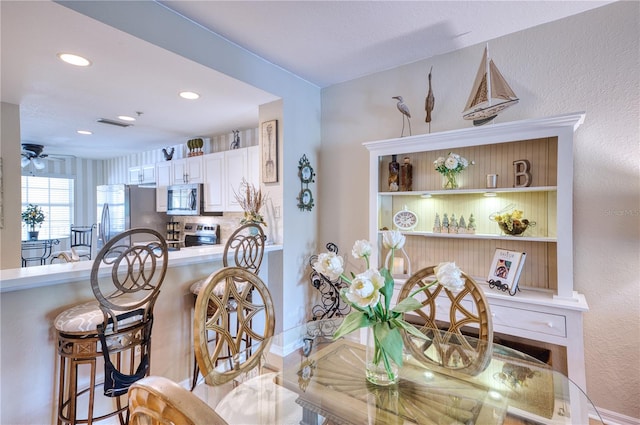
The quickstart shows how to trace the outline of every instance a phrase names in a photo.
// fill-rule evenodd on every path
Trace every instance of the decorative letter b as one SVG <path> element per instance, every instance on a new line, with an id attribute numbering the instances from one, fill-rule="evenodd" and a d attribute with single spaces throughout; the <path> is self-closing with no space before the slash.
<path id="1" fill-rule="evenodd" d="M 530 162 L 525 159 L 513 161 L 514 169 L 514 187 L 530 187 L 531 183 L 532 176 L 530 172 Z"/>

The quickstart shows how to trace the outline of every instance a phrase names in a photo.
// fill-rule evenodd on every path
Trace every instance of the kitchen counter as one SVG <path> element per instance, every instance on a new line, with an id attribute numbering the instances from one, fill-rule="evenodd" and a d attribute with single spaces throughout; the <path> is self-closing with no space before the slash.
<path id="1" fill-rule="evenodd" d="M 88 280 L 93 261 L 81 261 L 73 263 L 62 263 L 40 266 L 0 270 L 0 293 L 50 286 L 84 279 Z M 224 250 L 224 244 L 188 247 L 169 251 L 169 268 L 205 262 L 221 261 Z M 265 245 L 265 255 L 270 252 L 282 250 L 282 245 Z M 103 265 L 105 275 L 109 272 L 110 268 Z"/>

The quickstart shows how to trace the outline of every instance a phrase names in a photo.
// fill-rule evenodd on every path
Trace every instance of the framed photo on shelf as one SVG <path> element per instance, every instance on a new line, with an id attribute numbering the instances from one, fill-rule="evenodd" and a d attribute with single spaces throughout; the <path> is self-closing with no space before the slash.
<path id="1" fill-rule="evenodd" d="M 262 183 L 274 183 L 278 182 L 278 135 L 277 120 L 271 120 L 262 123 L 260 128 L 261 134 L 261 145 L 262 167 Z"/>
<path id="2" fill-rule="evenodd" d="M 515 295 L 517 290 L 518 282 L 526 257 L 526 253 L 517 251 L 513 251 L 497 248 L 494 255 L 489 271 L 487 281 L 492 289 L 495 287 L 504 291 L 508 291 L 511 295 Z"/>

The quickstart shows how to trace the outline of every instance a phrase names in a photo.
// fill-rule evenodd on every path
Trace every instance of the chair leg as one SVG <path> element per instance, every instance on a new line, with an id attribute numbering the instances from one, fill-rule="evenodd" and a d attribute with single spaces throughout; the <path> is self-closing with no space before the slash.
<path id="1" fill-rule="evenodd" d="M 89 401 L 87 421 L 87 425 L 91 425 L 93 422 L 94 403 L 95 399 L 96 375 L 96 362 L 97 361 L 93 360 L 89 362 L 90 364 L 90 372 L 91 374 L 89 392 Z"/>
<path id="2" fill-rule="evenodd" d="M 95 380 L 96 364 L 94 359 L 81 361 L 76 359 L 61 357 L 60 366 L 60 375 L 58 405 L 58 416 L 57 421 L 58 425 L 65 423 L 73 425 L 79 422 L 86 423 L 89 425 L 93 424 L 93 412 L 95 389 Z M 89 388 L 78 393 L 77 381 L 78 377 L 78 367 L 82 364 L 88 363 L 90 367 L 90 381 Z M 78 420 L 77 415 L 77 396 L 89 390 L 89 396 L 88 415 L 86 420 Z M 68 382 L 68 389 L 65 394 L 65 383 Z M 67 370 L 67 362 L 69 373 L 68 381 L 66 376 Z"/>
<path id="3" fill-rule="evenodd" d="M 190 391 L 193 391 L 195 388 L 196 387 L 199 374 L 199 368 L 197 362 L 197 360 L 194 355 L 194 367 L 192 379 L 191 387 Z"/>

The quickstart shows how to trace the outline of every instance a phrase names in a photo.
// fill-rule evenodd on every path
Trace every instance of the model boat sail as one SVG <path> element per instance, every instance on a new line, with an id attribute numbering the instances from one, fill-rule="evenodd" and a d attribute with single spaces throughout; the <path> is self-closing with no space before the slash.
<path id="1" fill-rule="evenodd" d="M 471 93 L 464 110 L 463 115 L 463 119 L 472 120 L 474 125 L 481 125 L 491 121 L 496 117 L 498 113 L 510 106 L 515 105 L 519 100 L 497 68 L 493 61 L 488 58 L 488 45 L 484 51 L 484 55 L 479 68 Z"/>

